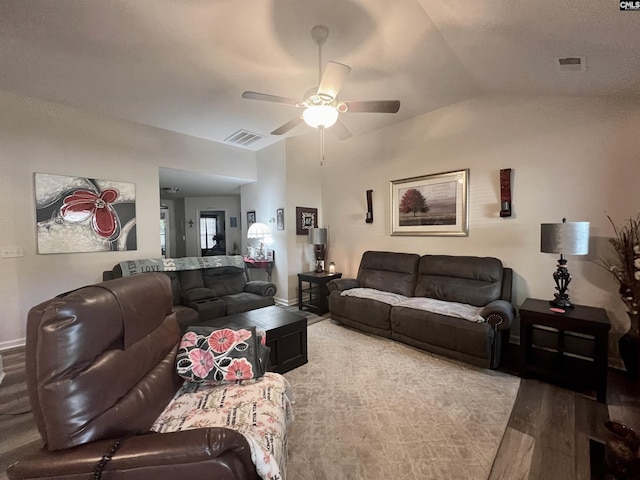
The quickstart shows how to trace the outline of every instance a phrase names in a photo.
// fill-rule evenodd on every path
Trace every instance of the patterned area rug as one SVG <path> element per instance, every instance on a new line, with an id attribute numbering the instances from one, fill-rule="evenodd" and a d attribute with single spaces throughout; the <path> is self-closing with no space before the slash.
<path id="1" fill-rule="evenodd" d="M 296 398 L 294 407 L 295 419 L 290 428 L 288 472 L 287 478 L 291 480 L 382 480 L 429 479 L 484 480 L 488 477 L 518 391 L 520 379 L 500 372 L 482 369 L 434 355 L 391 340 L 370 336 L 338 325 L 329 319 L 308 327 L 308 345 L 309 363 L 284 375 L 292 385 Z"/>

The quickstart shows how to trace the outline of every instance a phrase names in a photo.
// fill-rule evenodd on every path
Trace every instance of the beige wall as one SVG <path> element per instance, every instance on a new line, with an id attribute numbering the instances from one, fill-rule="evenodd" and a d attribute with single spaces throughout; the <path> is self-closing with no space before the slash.
<path id="1" fill-rule="evenodd" d="M 286 140 L 256 153 L 144 126 L 92 115 L 68 108 L 0 92 L 0 246 L 24 246 L 26 257 L 13 259 L 0 258 L 0 299 L 3 305 L 0 321 L 0 348 L 22 342 L 28 308 L 61 292 L 100 280 L 102 271 L 125 259 L 159 256 L 158 167 L 163 166 L 259 180 L 242 188 L 240 221 L 242 248 L 246 249 L 246 211 L 256 210 L 258 221 L 270 222 L 277 208 L 285 207 L 285 231 L 278 232 L 272 223 L 276 261 L 274 274 L 280 303 L 295 303 L 297 295 L 297 273 L 313 269 L 313 254 L 305 236 L 295 235 L 295 206 L 319 207 L 319 225 L 329 227 L 328 257 L 346 277 L 355 275 L 362 252 L 369 249 L 415 252 L 496 256 L 515 271 L 515 300 L 519 305 L 526 297 L 551 298 L 556 257 L 539 252 L 539 223 L 560 221 L 563 216 L 571 220 L 591 222 L 591 255 L 568 258 L 574 279 L 569 288 L 574 302 L 606 308 L 615 325 L 611 346 L 628 325 L 615 282 L 594 261 L 606 253 L 612 232 L 605 215 L 621 220 L 640 212 L 639 170 L 640 132 L 640 105 L 603 99 L 490 96 L 463 102 L 381 130 L 340 142 L 327 135 L 327 156 L 321 167 L 318 132 Z M 33 172 L 85 176 L 135 182 L 137 195 L 138 251 L 40 256 L 36 253 Z M 470 168 L 469 237 L 393 237 L 389 235 L 389 180 L 464 168 Z M 499 218 L 499 170 L 503 168 L 513 168 L 513 218 Z M 365 224 L 366 189 L 373 189 L 375 223 Z"/>
<path id="2" fill-rule="evenodd" d="M 19 258 L 0 258 L 0 349 L 24 342 L 27 312 L 29 308 L 60 293 L 101 280 L 101 272 L 126 259 L 156 257 L 160 255 L 159 232 L 159 165 L 255 180 L 257 176 L 255 153 L 167 131 L 81 112 L 71 108 L 0 92 L 0 246 L 22 246 L 26 256 Z M 136 252 L 117 252 L 37 255 L 33 185 L 33 172 L 82 176 L 131 182 L 136 184 L 137 248 Z"/>
<path id="3" fill-rule="evenodd" d="M 640 189 L 636 186 L 640 175 L 640 106 L 603 99 L 490 96 L 460 103 L 373 133 L 330 145 L 323 171 L 323 215 L 330 232 L 331 246 L 329 257 L 346 276 L 355 276 L 362 252 L 371 249 L 419 253 L 496 256 L 515 271 L 515 300 L 519 305 L 526 297 L 553 298 L 555 284 L 551 276 L 556 266 L 556 256 L 539 252 L 540 223 L 559 222 L 564 216 L 570 221 L 591 221 L 591 247 L 589 257 L 569 257 L 569 268 L 574 277 L 569 291 L 575 303 L 606 307 L 614 324 L 613 347 L 618 335 L 629 326 L 614 280 L 594 262 L 608 251 L 607 237 L 612 235 L 606 213 L 621 221 L 640 212 Z M 389 181 L 393 180 L 466 168 L 470 168 L 469 211 L 469 237 L 390 237 Z M 513 168 L 513 218 L 499 218 L 499 169 Z M 374 224 L 365 224 L 366 189 L 373 189 Z"/>

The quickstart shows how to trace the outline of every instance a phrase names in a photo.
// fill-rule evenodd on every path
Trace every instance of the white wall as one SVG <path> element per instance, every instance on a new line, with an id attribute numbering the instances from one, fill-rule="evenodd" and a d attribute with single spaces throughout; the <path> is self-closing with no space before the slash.
<path id="1" fill-rule="evenodd" d="M 298 287 L 298 273 L 314 270 L 315 266 L 315 259 L 312 246 L 308 244 L 308 235 L 296 235 L 296 207 L 318 208 L 318 226 L 322 228 L 325 224 L 323 213 L 323 188 L 319 136 L 318 132 L 312 130 L 311 134 L 287 139 L 286 144 L 287 203 L 285 212 L 288 243 L 288 295 L 297 303 Z M 342 196 L 342 192 L 333 190 L 331 185 L 326 185 L 328 195 Z M 332 231 L 329 231 L 328 249 L 331 248 Z"/>
<path id="2" fill-rule="evenodd" d="M 240 251 L 242 242 L 240 226 L 232 228 L 230 224 L 230 217 L 236 217 L 240 220 L 240 196 L 215 196 L 211 197 L 188 197 L 184 199 L 185 205 L 185 217 L 186 227 L 185 231 L 186 239 L 186 256 L 200 256 L 201 252 L 199 240 L 199 216 L 201 211 L 217 210 L 225 212 L 225 222 L 226 230 L 225 245 L 227 252 L 231 252 L 235 241 Z M 194 222 L 192 227 L 188 226 L 191 219 Z"/>
<path id="3" fill-rule="evenodd" d="M 285 149 L 285 142 L 279 142 L 257 152 L 258 182 L 241 186 L 242 210 L 243 250 L 246 254 L 247 244 L 246 238 L 248 226 L 246 220 L 246 211 L 256 211 L 256 222 L 265 223 L 271 228 L 273 242 L 267 247 L 274 250 L 274 265 L 272 273 L 272 280 L 276 285 L 278 290 L 275 297 L 275 301 L 280 304 L 288 305 L 292 303 L 289 293 L 287 270 L 288 272 L 287 242 L 288 232 L 291 226 L 285 219 L 285 230 L 278 232 L 275 220 L 277 208 L 285 208 L 285 215 L 289 214 L 285 207 L 287 184 Z M 256 269 L 252 269 L 248 271 L 251 279 L 262 280 L 267 280 L 266 272 Z"/>
<path id="4" fill-rule="evenodd" d="M 0 258 L 0 301 L 3 307 L 0 316 L 0 348 L 21 344 L 24 338 L 27 313 L 31 307 L 60 293 L 101 280 L 103 271 L 126 259 L 160 256 L 159 231 L 159 165 L 256 180 L 255 153 L 163 130 L 83 112 L 70 108 L 0 91 L 0 246 L 23 246 L 26 256 L 19 258 Z M 117 252 L 37 255 L 34 192 L 34 172 L 38 172 L 134 182 L 136 186 L 137 246 L 136 252 Z"/>
<path id="5" fill-rule="evenodd" d="M 613 100 L 573 98 L 538 98 L 511 96 L 488 96 L 460 103 L 373 133 L 329 145 L 323 175 L 323 214 L 333 242 L 328 257 L 345 276 L 355 276 L 362 252 L 369 249 L 432 254 L 460 254 L 498 257 L 515 272 L 514 301 L 520 305 L 526 297 L 553 299 L 554 285 L 552 274 L 556 267 L 556 256 L 540 252 L 540 224 L 562 220 L 591 222 L 591 246 L 589 257 L 569 257 L 569 269 L 573 276 L 569 291 L 574 303 L 605 307 L 614 325 L 610 344 L 614 350 L 619 335 L 628 329 L 628 321 L 614 280 L 594 262 L 609 251 L 606 238 L 613 234 L 605 214 L 621 221 L 640 212 L 640 189 L 637 185 L 640 177 L 640 106 Z M 470 168 L 469 237 L 390 237 L 390 180 Z M 499 170 L 512 167 L 513 218 L 500 218 Z M 366 189 L 373 189 L 374 224 L 365 224 Z"/>

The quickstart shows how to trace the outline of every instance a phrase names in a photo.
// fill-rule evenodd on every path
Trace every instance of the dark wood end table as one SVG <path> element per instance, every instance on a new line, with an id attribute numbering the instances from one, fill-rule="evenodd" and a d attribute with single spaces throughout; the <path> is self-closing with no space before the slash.
<path id="1" fill-rule="evenodd" d="M 550 310 L 551 306 L 548 301 L 527 298 L 520 308 L 520 361 L 521 373 L 524 378 L 530 374 L 538 375 L 574 388 L 595 388 L 597 400 L 602 403 L 606 403 L 608 356 L 608 335 L 611 325 L 605 309 L 577 305 L 572 309 L 566 309 L 565 313 L 557 313 Z"/>
<path id="2" fill-rule="evenodd" d="M 341 278 L 342 273 L 318 272 L 313 271 L 298 274 L 298 308 L 301 310 L 308 310 L 321 316 L 328 311 L 328 291 L 327 284 L 330 280 Z M 307 283 L 308 287 L 303 287 L 303 283 Z"/>

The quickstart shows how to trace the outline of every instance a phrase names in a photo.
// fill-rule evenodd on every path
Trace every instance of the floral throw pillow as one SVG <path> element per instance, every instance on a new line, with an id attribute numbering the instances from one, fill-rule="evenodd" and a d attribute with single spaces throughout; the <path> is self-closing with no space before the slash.
<path id="1" fill-rule="evenodd" d="M 270 350 L 266 345 L 266 335 L 262 332 L 257 332 L 255 327 L 245 327 L 241 328 L 233 325 L 229 325 L 222 327 L 189 327 L 183 336 L 179 347 L 176 362 L 178 375 L 191 382 L 215 384 L 228 383 L 262 377 L 265 372 Z"/>

